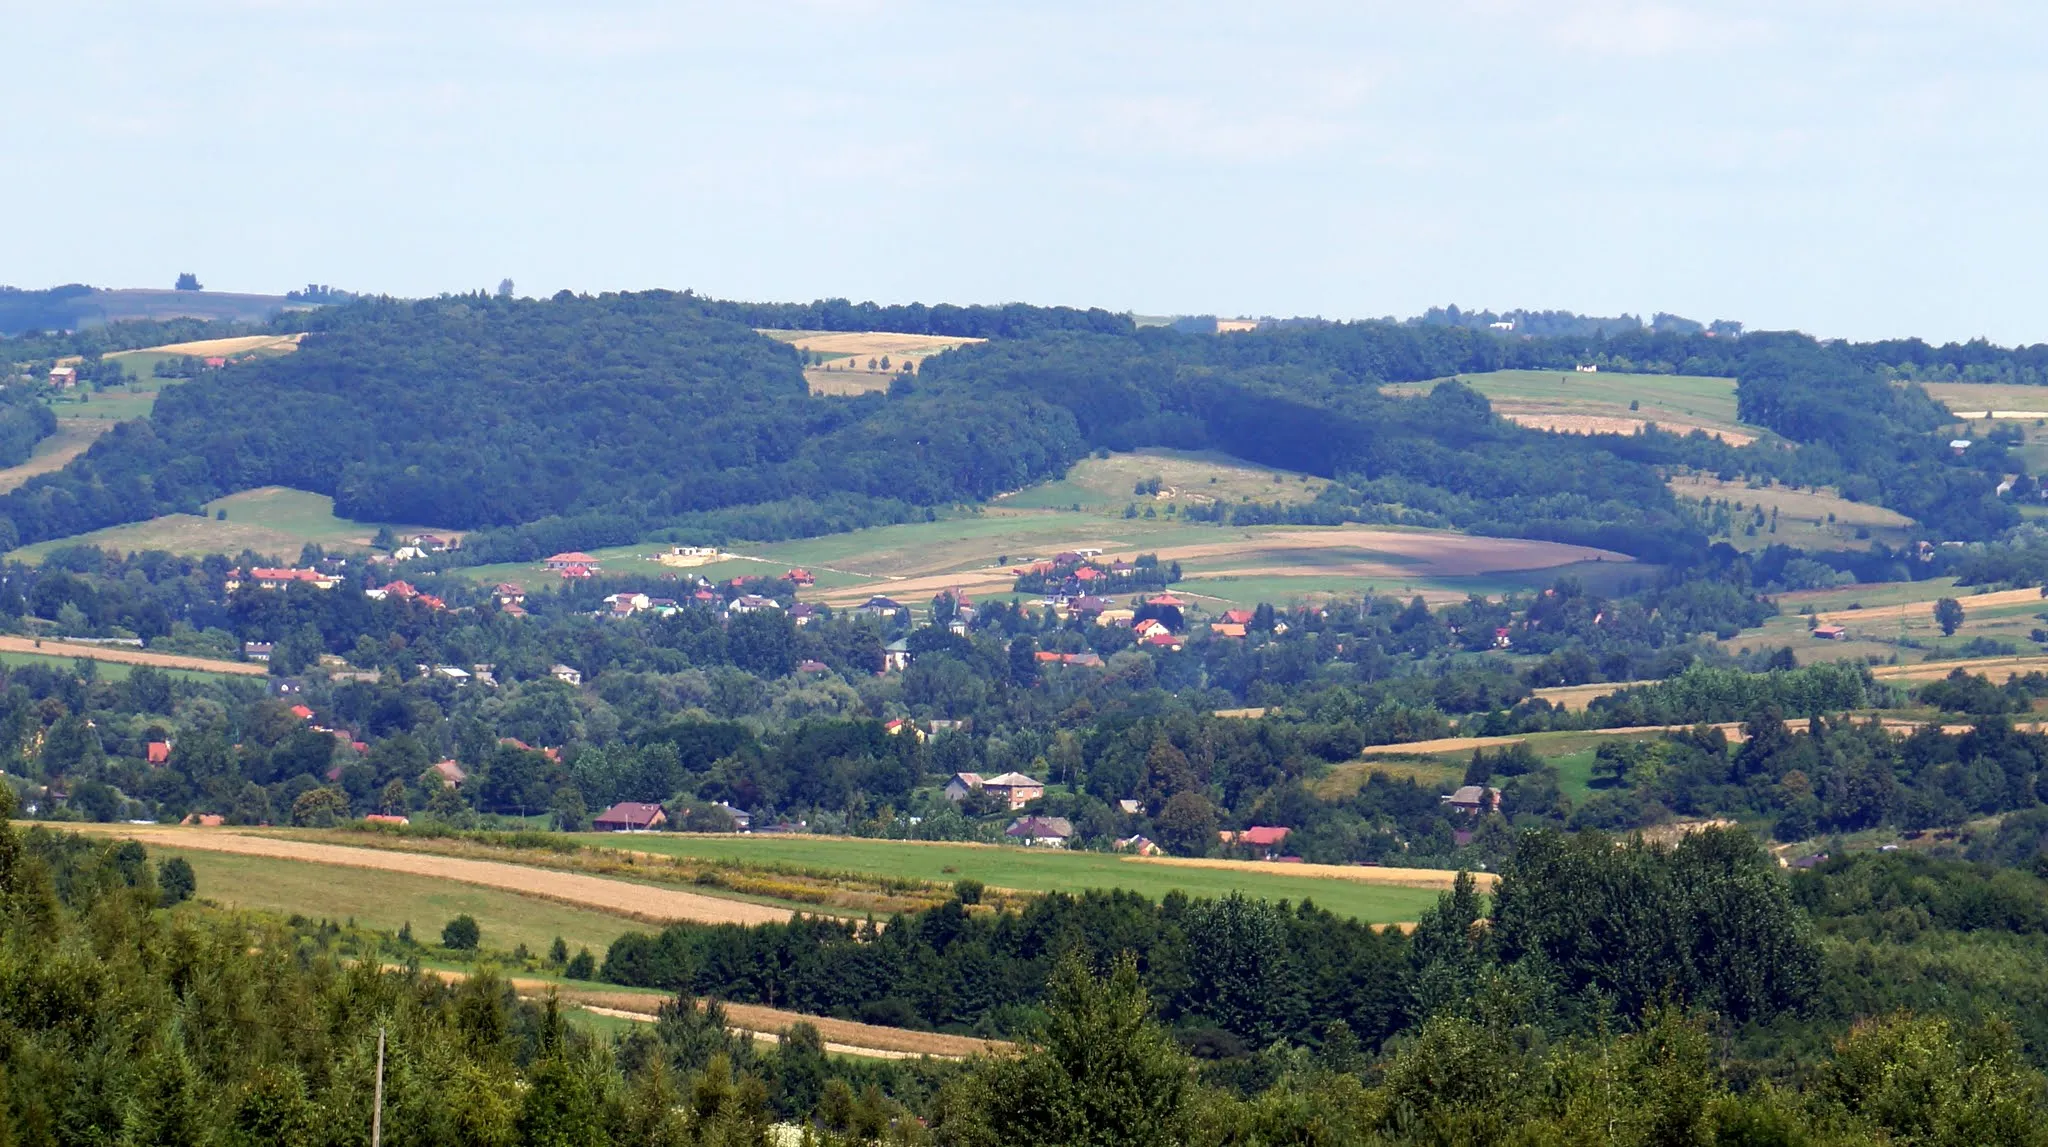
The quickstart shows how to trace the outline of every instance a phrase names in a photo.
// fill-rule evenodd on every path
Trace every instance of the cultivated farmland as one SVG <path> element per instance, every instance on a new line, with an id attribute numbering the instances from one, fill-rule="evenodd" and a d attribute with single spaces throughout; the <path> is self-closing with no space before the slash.
<path id="1" fill-rule="evenodd" d="M 1603 371 L 1592 373 L 1515 370 L 1456 376 L 1457 380 L 1488 396 L 1498 414 L 1529 427 L 1568 433 L 1634 433 L 1648 422 L 1678 433 L 1701 429 L 1737 446 L 1753 441 L 1764 432 L 1737 421 L 1734 379 L 1703 376 L 1634 374 Z M 1385 387 L 1387 393 L 1424 394 L 1441 380 Z"/>
<path id="2" fill-rule="evenodd" d="M 805 367 L 804 375 L 814 394 L 849 395 L 885 389 L 906 363 L 920 369 L 924 360 L 936 353 L 980 342 L 984 339 L 877 332 L 825 332 L 761 330 L 764 335 L 811 353 L 814 362 Z M 879 364 L 884 357 L 892 364 L 885 370 Z"/>
<path id="3" fill-rule="evenodd" d="M 1125 888 L 1155 898 L 1177 890 L 1196 897 L 1220 897 L 1236 890 L 1253 897 L 1298 902 L 1306 898 L 1329 910 L 1370 922 L 1411 921 L 1435 902 L 1442 874 L 1391 875 L 1392 870 L 1357 869 L 1358 876 L 1334 877 L 1314 870 L 1292 871 L 1298 866 L 1193 867 L 1161 864 L 1103 854 L 1009 847 L 802 836 L 655 834 L 585 834 L 577 838 L 587 844 L 693 858 L 729 859 L 753 865 L 785 865 L 795 869 L 837 871 L 938 883 L 970 878 L 994 887 L 1027 892 L 1077 892 L 1090 888 Z M 1404 878 L 1425 886 L 1416 887 L 1393 883 Z"/>

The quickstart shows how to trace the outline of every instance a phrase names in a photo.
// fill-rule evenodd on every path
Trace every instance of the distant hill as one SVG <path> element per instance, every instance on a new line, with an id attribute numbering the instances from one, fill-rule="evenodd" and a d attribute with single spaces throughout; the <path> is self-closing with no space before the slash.
<path id="1" fill-rule="evenodd" d="M 287 300 L 286 296 L 141 288 L 108 290 L 75 284 L 42 290 L 25 290 L 0 286 L 0 336 L 12 337 L 28 330 L 73 330 L 131 320 L 165 320 L 181 318 L 252 323 L 262 322 L 284 310 L 304 305 Z"/>
<path id="2" fill-rule="evenodd" d="M 483 562 L 635 541 L 658 529 L 764 541 L 901 521 L 1054 478 L 1087 452 L 1154 446 L 1218 452 L 1328 480 L 1311 499 L 1286 494 L 1182 515 L 1228 525 L 1365 523 L 1430 526 L 1598 546 L 1654 561 L 1690 563 L 1706 555 L 1702 516 L 1673 497 L 1661 473 L 1669 468 L 1819 487 L 1894 509 L 1944 538 L 1989 538 L 2019 520 L 2000 480 L 2026 467 L 2009 443 L 1995 438 L 1952 450 L 1948 414 L 1916 387 L 1894 386 L 1903 364 L 1922 372 L 1969 360 L 1973 371 L 2033 379 L 2048 373 L 2048 349 L 1821 343 L 1802 335 L 1751 333 L 1737 339 L 1669 323 L 1606 335 L 1534 336 L 1450 323 L 1281 324 L 1221 336 L 1136 326 L 1125 316 L 1060 308 L 745 304 L 653 291 L 519 300 L 472 295 L 423 300 L 357 299 L 268 323 L 308 332 L 297 354 L 210 371 L 164 392 L 147 422 L 122 424 L 58 473 L 40 475 L 0 498 L 0 550 L 183 511 L 242 490 L 278 485 L 327 495 L 352 520 L 429 522 L 470 532 L 463 557 Z M 1383 385 L 1507 370 L 1555 372 L 1569 390 L 1579 364 L 1647 376 L 1708 375 L 1736 379 L 1736 419 L 1779 436 L 1743 447 L 1705 434 L 1547 434 L 1500 418 L 1480 391 L 1450 380 L 1415 398 L 1383 393 Z M 809 395 L 797 349 L 750 329 L 783 322 L 873 330 L 905 325 L 983 342 L 938 354 L 857 398 Z"/>

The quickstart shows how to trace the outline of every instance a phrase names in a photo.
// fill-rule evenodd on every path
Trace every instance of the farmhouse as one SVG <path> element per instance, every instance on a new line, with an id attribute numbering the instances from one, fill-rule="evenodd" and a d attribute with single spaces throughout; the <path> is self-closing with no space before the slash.
<path id="1" fill-rule="evenodd" d="M 1005 800 L 1012 812 L 1044 795 L 1044 783 L 1021 773 L 1012 772 L 986 777 L 972 771 L 955 774 L 945 787 L 944 796 L 957 803 L 971 793 L 982 792 Z"/>
<path id="2" fill-rule="evenodd" d="M 1262 859 L 1269 860 L 1275 859 L 1291 831 L 1288 827 L 1270 826 L 1253 826 L 1238 832 L 1220 831 L 1218 835 L 1222 844 L 1248 851 Z"/>
<path id="3" fill-rule="evenodd" d="M 498 583 L 494 588 L 494 595 L 501 605 L 522 604 L 526 597 L 524 587 L 516 583 Z"/>
<path id="4" fill-rule="evenodd" d="M 1112 843 L 1115 851 L 1130 852 L 1147 857 L 1159 854 L 1161 850 L 1157 844 L 1143 835 L 1134 835 L 1130 837 L 1117 839 Z"/>
<path id="5" fill-rule="evenodd" d="M 1074 834 L 1071 822 L 1065 817 L 1032 816 L 1020 818 L 1011 824 L 1005 831 L 1006 836 L 1028 846 L 1064 848 Z"/>
<path id="6" fill-rule="evenodd" d="M 467 780 L 467 772 L 454 759 L 445 759 L 430 766 L 431 771 L 438 774 L 445 788 L 457 788 Z"/>
<path id="7" fill-rule="evenodd" d="M 793 568 L 785 575 L 786 579 L 798 587 L 807 587 L 815 585 L 815 577 L 807 570 L 800 568 Z"/>
<path id="8" fill-rule="evenodd" d="M 728 612 L 734 614 L 745 614 L 770 610 L 778 611 L 783 608 L 779 602 L 771 598 L 755 594 L 745 594 L 731 601 L 727 607 Z"/>
<path id="9" fill-rule="evenodd" d="M 70 366 L 59 366 L 51 369 L 48 376 L 50 384 L 62 388 L 67 388 L 73 386 L 77 383 L 77 372 L 75 368 Z"/>
<path id="10" fill-rule="evenodd" d="M 308 584 L 320 589 L 330 589 L 339 583 L 340 578 L 312 569 L 278 568 L 253 568 L 245 573 L 237 572 L 224 582 L 224 587 L 230 590 L 253 588 L 265 590 L 281 590 L 296 584 Z"/>
<path id="11" fill-rule="evenodd" d="M 1475 815 L 1484 812 L 1498 812 L 1501 794 L 1498 788 L 1473 784 L 1463 786 L 1442 798 L 1443 802 L 1457 812 Z"/>
<path id="12" fill-rule="evenodd" d="M 1811 630 L 1811 636 L 1817 639 L 1828 640 L 1842 640 L 1846 634 L 1846 629 L 1839 625 L 1820 625 Z"/>
<path id="13" fill-rule="evenodd" d="M 900 603 L 885 596 L 877 595 L 870 598 L 852 611 L 857 615 L 882 618 L 889 618 L 905 612 L 905 607 Z"/>
<path id="14" fill-rule="evenodd" d="M 146 760 L 149 765 L 162 765 L 168 763 L 170 755 L 171 746 L 169 742 L 159 741 L 152 741 L 146 745 Z"/>
<path id="15" fill-rule="evenodd" d="M 640 802 L 619 802 L 598 815 L 592 822 L 595 831 L 614 832 L 649 831 L 667 822 L 667 817 L 660 805 Z"/>
<path id="16" fill-rule="evenodd" d="M 588 572 L 599 565 L 598 560 L 587 554 L 579 551 L 574 551 L 556 554 L 544 560 L 544 567 L 551 571 L 562 572 L 574 567 L 582 567 Z"/>
<path id="17" fill-rule="evenodd" d="M 551 675 L 556 679 L 564 682 L 573 686 L 581 686 L 582 677 L 579 671 L 565 664 L 557 663 L 550 668 Z"/>

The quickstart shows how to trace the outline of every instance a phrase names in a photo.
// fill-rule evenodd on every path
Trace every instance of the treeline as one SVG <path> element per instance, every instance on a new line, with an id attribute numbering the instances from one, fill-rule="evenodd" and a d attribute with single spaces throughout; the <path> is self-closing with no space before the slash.
<path id="1" fill-rule="evenodd" d="M 1688 838 L 1671 851 L 1592 835 L 1529 834 L 1519 839 L 1485 913 L 1469 877 L 1426 916 L 1411 941 L 1396 929 L 1377 929 L 1315 908 L 1243 899 L 1191 900 L 1175 894 L 1158 904 L 1125 892 L 1047 895 L 1018 913 L 972 911 L 979 890 L 969 884 L 953 902 L 876 928 L 820 919 L 754 927 L 675 925 L 656 936 L 631 932 L 611 945 L 601 972 L 611 982 L 693 992 L 890 1024 L 1000 1035 L 1027 1029 L 1057 959 L 1077 951 L 1098 967 L 1130 952 L 1164 1017 L 1190 1043 L 1225 1058 L 1264 1048 L 1277 1040 L 1313 1046 L 1337 1026 L 1374 1048 L 1429 1015 L 1466 999 L 1489 974 L 1516 974 L 1551 1013 L 1542 1022 L 1556 1030 L 1594 1031 L 1603 1023 L 1631 1024 L 1657 1002 L 1705 1007 L 1740 1023 L 1804 1009 L 1818 993 L 1819 950 L 1781 881 L 1746 835 L 1711 830 Z"/>
<path id="2" fill-rule="evenodd" d="M 1024 338 L 1061 331 L 1077 331 L 1104 334 L 1130 334 L 1136 329 L 1129 316 L 1096 308 L 1049 307 L 1015 303 L 998 305 L 908 304 L 880 305 L 873 302 L 852 303 L 844 299 L 819 300 L 806 304 L 754 303 L 708 299 L 685 292 L 685 297 L 695 300 L 704 314 L 758 328 L 829 331 L 876 331 L 967 338 Z"/>

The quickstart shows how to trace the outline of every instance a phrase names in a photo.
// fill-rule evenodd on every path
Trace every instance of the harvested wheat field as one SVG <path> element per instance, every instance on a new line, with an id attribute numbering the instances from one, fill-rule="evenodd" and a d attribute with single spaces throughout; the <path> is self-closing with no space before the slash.
<path id="1" fill-rule="evenodd" d="M 1638 418 L 1573 414 L 1535 408 L 1517 408 L 1502 404 L 1495 409 L 1503 418 L 1529 428 L 1553 432 L 1580 435 L 1612 434 L 1631 435 L 1639 433 L 1652 424 L 1666 432 L 1686 435 L 1698 429 L 1733 446 L 1748 445 L 1756 440 L 1756 435 L 1730 429 L 1695 423 Z"/>
<path id="2" fill-rule="evenodd" d="M 124 664 L 249 676 L 265 676 L 269 672 L 264 664 L 230 661 L 174 654 L 156 653 L 130 647 L 71 643 L 53 639 L 39 641 L 19 636 L 0 636 L 0 652 L 76 658 Z"/>
<path id="3" fill-rule="evenodd" d="M 980 342 L 985 339 L 881 332 L 825 332 L 760 330 L 762 335 L 787 343 L 824 360 L 805 368 L 803 374 L 813 394 L 852 395 L 888 388 L 889 381 L 907 367 L 920 370 L 925 359 L 940 352 Z M 880 367 L 880 359 L 888 358 L 889 368 Z"/>
<path id="4" fill-rule="evenodd" d="M 1285 876 L 1336 879 L 1377 885 L 1447 890 L 1452 887 L 1458 874 L 1452 870 L 1400 868 L 1354 865 L 1343 865 L 1153 856 L 1124 858 L 1126 863 L 1249 871 Z M 1476 873 L 1473 877 L 1482 890 L 1491 888 L 1499 878 L 1492 873 Z"/>
<path id="5" fill-rule="evenodd" d="M 1836 610 L 1816 614 L 1821 623 L 1853 626 L 1859 623 L 1897 621 L 1902 618 L 1931 620 L 1935 602 L 1920 601 L 1852 610 Z M 1967 613 L 1975 609 L 2036 603 L 2048 606 L 2039 588 L 2025 588 L 1965 596 L 1957 598 Z"/>
<path id="6" fill-rule="evenodd" d="M 1881 681 L 1900 683 L 1924 682 L 1938 680 L 1959 669 L 1971 674 L 1982 674 L 1995 683 L 2001 683 L 2009 676 L 2048 671 L 2048 656 L 2016 656 L 1969 660 L 1930 661 L 1917 664 L 1876 666 L 1871 669 L 1872 676 Z"/>
<path id="7" fill-rule="evenodd" d="M 255 335 L 191 341 L 147 348 L 131 353 L 149 353 L 207 357 L 229 357 L 258 351 L 287 352 L 296 350 L 305 333 L 301 332 L 285 335 Z"/>
<path id="8" fill-rule="evenodd" d="M 152 844 L 188 849 L 226 852 L 348 867 L 413 874 L 514 891 L 529 896 L 590 908 L 656 924 L 684 921 L 713 924 L 733 923 L 747 925 L 788 921 L 791 910 L 624 881 L 503 863 L 301 842 L 220 829 L 196 829 L 131 826 L 106 826 L 96 829 Z"/>

